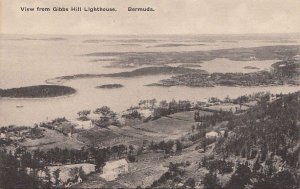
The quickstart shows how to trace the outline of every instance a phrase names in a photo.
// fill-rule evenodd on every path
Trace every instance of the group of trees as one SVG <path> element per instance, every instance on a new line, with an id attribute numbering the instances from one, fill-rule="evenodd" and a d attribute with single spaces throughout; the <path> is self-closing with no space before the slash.
<path id="1" fill-rule="evenodd" d="M 112 158 L 120 158 L 127 155 L 127 147 L 124 145 L 116 145 L 116 146 L 104 148 L 99 148 L 91 147 L 87 149 L 83 148 L 79 150 L 73 149 L 66 149 L 54 148 L 47 151 L 46 152 L 38 150 L 34 150 L 32 153 L 26 152 L 19 152 L 20 150 L 16 151 L 16 153 L 22 153 L 26 161 L 24 162 L 29 162 L 39 166 L 39 162 L 45 165 L 69 164 L 84 163 L 95 163 L 97 169 L 99 169 L 104 166 L 105 162 Z M 32 158 L 33 159 L 37 159 L 37 162 L 33 162 Z"/>
<path id="2" fill-rule="evenodd" d="M 295 179 L 295 175 L 288 171 L 282 171 L 269 173 L 265 173 L 253 171 L 251 169 L 247 163 L 243 164 L 239 163 L 236 166 L 236 170 L 231 176 L 228 182 L 223 186 L 221 185 L 217 172 L 213 170 L 209 170 L 209 172 L 203 177 L 202 183 L 205 189 L 239 189 L 244 188 L 248 185 L 250 187 L 254 189 L 297 189 L 299 185 Z"/>
<path id="3" fill-rule="evenodd" d="M 51 174 L 49 168 L 47 168 L 44 162 L 39 159 L 37 155 L 32 154 L 24 149 L 19 149 L 14 153 L 5 151 L 1 151 L 0 156 L 0 188 L 6 189 L 17 188 L 51 188 L 55 186 L 60 186 L 60 169 L 56 169 L 56 170 L 52 172 L 52 177 Z M 80 174 L 85 174 L 82 170 Z M 44 173 L 44 176 L 41 176 L 41 173 Z M 54 183 L 52 179 L 53 175 Z"/>
<path id="4" fill-rule="evenodd" d="M 296 171 L 299 170 L 299 155 L 300 149 L 298 145 L 300 128 L 299 126 L 300 116 L 300 92 L 286 95 L 278 95 L 274 101 L 270 101 L 270 94 L 261 94 L 250 96 L 242 96 L 231 102 L 239 104 L 255 99 L 259 103 L 242 114 L 235 115 L 231 112 L 217 112 L 212 115 L 201 117 L 196 114 L 197 120 L 202 122 L 192 127 L 193 135 L 193 140 L 204 138 L 206 128 L 220 121 L 228 121 L 228 128 L 231 133 L 229 137 L 227 132 L 227 135 L 218 140 L 214 151 L 217 155 L 210 158 L 202 158 L 201 167 L 205 167 L 209 172 L 201 179 L 205 189 L 237 189 L 244 188 L 263 189 L 296 189 L 299 185 L 299 178 Z M 178 173 L 182 173 L 183 169 L 179 169 L 180 171 L 176 174 L 176 169 L 178 170 L 178 165 L 175 170 L 174 167 L 165 174 L 157 181 L 153 183 L 153 187 L 179 187 L 175 184 L 179 182 L 184 183 Z M 246 160 L 251 160 L 252 166 L 246 161 L 244 163 L 226 161 L 229 156 Z M 219 179 L 219 174 L 231 174 L 230 180 L 226 183 L 221 183 Z M 156 148 L 163 149 L 167 146 L 171 146 L 170 142 L 165 143 L 160 142 Z M 279 170 L 278 162 L 281 165 Z M 193 183 L 190 188 L 193 188 Z M 222 159 L 215 159 L 217 157 Z"/>
<path id="5" fill-rule="evenodd" d="M 140 108 L 142 108 L 153 109 L 156 105 L 157 104 L 157 100 L 154 98 L 155 99 L 145 100 L 141 100 L 138 104 Z"/>
<path id="6" fill-rule="evenodd" d="M 53 186 L 57 186 L 62 184 L 59 179 L 61 170 L 57 169 L 51 174 L 46 166 L 83 163 L 94 163 L 96 167 L 96 171 L 99 171 L 104 166 L 106 161 L 110 160 L 112 157 L 115 158 L 127 157 L 127 155 L 134 155 L 134 149 L 131 145 L 128 151 L 126 145 L 118 145 L 101 149 L 93 147 L 85 149 L 83 148 L 79 150 L 73 149 L 66 149 L 54 148 L 47 151 L 35 150 L 31 152 L 27 151 L 25 147 L 19 147 L 12 153 L 4 150 L 0 152 L 0 188 L 10 189 L 11 188 L 50 188 Z M 69 172 L 74 176 L 75 180 L 79 176 L 83 179 L 85 179 L 83 169 L 77 168 Z M 37 173 L 44 172 L 45 177 L 42 177 Z M 51 177 L 55 178 L 52 183 Z"/>
<path id="7" fill-rule="evenodd" d="M 83 163 L 87 161 L 89 152 L 88 151 L 83 149 L 79 150 L 73 149 L 62 149 L 55 147 L 57 148 L 53 148 L 46 151 L 42 151 L 38 149 L 33 151 L 30 155 L 34 158 L 40 159 L 39 160 L 39 161 L 46 165 L 65 164 Z M 27 157 L 30 158 L 30 157 L 31 156 Z"/>
<path id="8" fill-rule="evenodd" d="M 22 165 L 16 156 L 11 153 L 7 153 L 6 151 L 1 151 L 0 154 L 0 188 L 8 189 L 15 188 L 39 188 L 37 187 L 43 188 L 47 184 L 42 181 L 44 180 L 39 179 L 37 175 L 37 169 L 32 169 L 28 174 L 27 167 L 23 165 Z"/>
<path id="9" fill-rule="evenodd" d="M 211 172 L 218 172 L 220 174 L 224 174 L 233 172 L 234 163 L 230 161 L 216 159 L 210 160 L 209 158 L 205 157 L 203 157 L 200 165 L 198 166 L 203 167 L 204 167 Z"/>
<path id="10" fill-rule="evenodd" d="M 132 107 L 128 109 L 126 114 L 125 112 L 122 116 L 123 117 L 127 119 L 142 119 L 142 115 L 141 114 L 138 110 L 139 109 L 135 108 Z"/>
<path id="11" fill-rule="evenodd" d="M 117 114 L 111 110 L 108 106 L 103 106 L 99 108 L 98 108 L 92 112 L 97 115 L 99 116 L 95 119 L 92 119 L 93 124 L 99 127 L 107 127 L 110 125 L 120 126 L 120 123 L 117 118 Z M 79 117 L 78 116 L 78 120 L 85 121 L 89 120 L 91 119 L 87 116 L 91 114 L 91 111 L 89 110 L 82 110 L 77 113 Z"/>
<path id="12" fill-rule="evenodd" d="M 178 140 L 175 141 L 175 142 L 172 140 L 170 140 L 166 142 L 164 141 L 162 141 L 158 143 L 154 143 L 153 141 L 150 143 L 149 148 L 151 150 L 162 150 L 166 153 L 165 154 L 175 153 L 179 153 L 181 152 L 183 148 L 183 144 Z"/>
<path id="13" fill-rule="evenodd" d="M 254 164 L 250 166 L 246 164 L 238 164 L 235 172 L 225 188 L 231 189 L 242 188 L 246 185 L 252 185 L 254 189 L 265 188 L 276 189 L 282 188 L 295 189 L 299 184 L 296 178 L 296 172 L 299 167 L 299 155 L 300 149 L 298 145 L 300 128 L 299 122 L 300 118 L 300 109 L 299 92 L 281 96 L 272 102 L 270 100 L 270 95 L 267 94 L 260 97 L 258 104 L 243 114 L 236 116 L 229 120 L 228 128 L 235 134 L 227 138 L 219 141 L 215 148 L 216 152 L 224 158 L 231 156 L 237 156 L 249 160 L 253 160 Z M 281 168 L 277 167 L 280 162 Z M 258 182 L 252 182 L 253 179 Z"/>
<path id="14" fill-rule="evenodd" d="M 101 106 L 103 107 L 98 108 L 94 111 L 94 115 L 95 114 L 99 115 L 99 118 L 94 120 L 92 120 L 94 125 L 98 126 L 99 127 L 104 127 L 104 128 L 109 126 L 110 125 L 120 126 L 120 123 L 117 118 L 117 114 L 110 109 L 110 108 L 106 106 Z"/>
<path id="15" fill-rule="evenodd" d="M 78 120 L 82 121 L 86 121 L 90 119 L 87 117 L 91 112 L 90 110 L 82 110 L 77 113 L 79 117 L 78 116 Z"/>
<path id="16" fill-rule="evenodd" d="M 178 112 L 189 111 L 191 110 L 192 106 L 191 102 L 187 100 L 179 100 L 178 102 L 173 99 L 171 102 L 163 101 L 160 102 L 158 107 L 155 107 L 154 110 L 154 118 L 157 118 L 168 115 L 173 114 Z"/>
<path id="17" fill-rule="evenodd" d="M 299 161 L 297 154 L 299 151 L 296 144 L 299 139 L 299 134 L 300 130 L 299 126 L 300 114 L 299 92 L 293 94 L 287 95 L 280 98 L 271 103 L 269 103 L 267 98 L 261 98 L 257 106 L 252 108 L 244 114 L 236 117 L 229 121 L 228 128 L 232 130 L 235 134 L 235 137 L 230 137 L 225 141 L 219 141 L 223 143 L 218 145 L 217 152 L 228 155 L 232 154 L 245 157 L 252 160 L 257 155 L 259 155 L 262 162 L 273 157 L 275 155 L 279 156 L 290 166 L 295 167 Z"/>
<path id="18" fill-rule="evenodd" d="M 175 188 L 176 184 L 182 182 L 182 177 L 184 173 L 183 169 L 180 168 L 185 165 L 182 163 L 172 163 L 172 161 L 169 165 L 169 170 L 165 173 L 157 180 L 153 182 L 150 188 Z M 186 183 L 192 185 L 196 182 L 190 181 Z M 173 182 L 170 182 L 171 181 Z"/>
<path id="19" fill-rule="evenodd" d="M 199 111 L 195 111 L 194 116 L 194 120 L 197 122 L 202 122 L 202 126 L 203 125 L 206 127 L 210 126 L 214 126 L 216 123 L 224 121 L 228 121 L 232 119 L 233 119 L 234 115 L 232 111 L 226 112 L 228 111 L 217 111 L 212 113 L 214 114 L 210 115 L 200 115 Z"/>

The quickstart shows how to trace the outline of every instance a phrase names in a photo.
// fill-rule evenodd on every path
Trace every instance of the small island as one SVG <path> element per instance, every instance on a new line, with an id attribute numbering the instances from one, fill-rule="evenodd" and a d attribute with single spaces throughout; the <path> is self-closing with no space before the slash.
<path id="1" fill-rule="evenodd" d="M 259 68 L 252 66 L 246 66 L 242 68 L 247 69 L 259 70 Z"/>
<path id="2" fill-rule="evenodd" d="M 125 87 L 123 85 L 119 84 L 104 84 L 106 85 L 101 85 L 96 87 L 96 88 L 107 89 L 112 89 Z"/>
<path id="3" fill-rule="evenodd" d="M 0 97 L 17 98 L 40 98 L 55 97 L 68 95 L 73 94 L 77 91 L 76 90 L 70 87 L 57 85 L 38 85 L 36 86 L 31 86 L 16 88 L 4 89 L 0 89 Z"/>

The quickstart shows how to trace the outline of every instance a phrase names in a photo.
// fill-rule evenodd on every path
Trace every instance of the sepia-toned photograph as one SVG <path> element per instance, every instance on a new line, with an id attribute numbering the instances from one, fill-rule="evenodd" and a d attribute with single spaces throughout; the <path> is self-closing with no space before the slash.
<path id="1" fill-rule="evenodd" d="M 1 0 L 0 5 L 0 189 L 100 188 L 115 189 L 123 188 L 138 189 L 299 189 L 300 183 L 300 0 L 290 0 L 121 0 Z"/>

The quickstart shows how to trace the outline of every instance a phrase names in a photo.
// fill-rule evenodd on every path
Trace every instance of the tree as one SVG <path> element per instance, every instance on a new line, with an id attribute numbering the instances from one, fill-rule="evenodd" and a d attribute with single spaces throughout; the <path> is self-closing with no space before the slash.
<path id="1" fill-rule="evenodd" d="M 164 100 L 160 102 L 159 107 L 162 108 L 168 108 L 168 104 L 166 100 Z"/>
<path id="2" fill-rule="evenodd" d="M 165 149 L 164 149 L 166 154 L 169 154 L 171 151 L 174 144 L 174 142 L 170 140 L 171 141 L 167 141 L 165 145 Z"/>
<path id="3" fill-rule="evenodd" d="M 194 133 L 195 127 L 194 123 L 192 126 L 192 133 Z"/>
<path id="4" fill-rule="evenodd" d="M 128 155 L 127 160 L 128 158 L 129 162 L 135 162 L 135 156 L 131 155 Z"/>
<path id="5" fill-rule="evenodd" d="M 46 167 L 44 171 L 45 173 L 45 179 L 46 183 L 45 184 L 45 188 L 51 188 L 52 186 L 51 176 L 50 171 L 48 167 Z"/>
<path id="6" fill-rule="evenodd" d="M 206 174 L 203 179 L 202 184 L 204 184 L 204 189 L 221 189 L 221 184 L 220 186 L 219 181 L 216 175 L 216 173 L 214 173 L 210 172 Z"/>
<path id="7" fill-rule="evenodd" d="M 53 175 L 55 182 L 55 186 L 58 187 L 60 182 L 60 174 L 61 170 L 59 169 L 55 169 L 57 170 L 53 171 Z"/>
<path id="8" fill-rule="evenodd" d="M 69 176 L 73 179 L 77 177 L 75 176 L 78 176 L 79 172 L 79 168 L 78 167 L 74 167 L 72 168 L 71 168 L 69 172 Z"/>
<path id="9" fill-rule="evenodd" d="M 178 108 L 178 106 L 177 102 L 173 99 L 170 103 L 169 101 L 169 109 L 170 113 L 176 113 Z"/>
<path id="10" fill-rule="evenodd" d="M 101 108 L 97 108 L 94 112 L 96 114 L 102 114 L 103 116 L 107 116 L 111 113 L 111 109 L 107 106 L 102 106 Z"/>
<path id="11" fill-rule="evenodd" d="M 257 170 L 258 172 L 261 166 L 260 165 L 260 161 L 259 163 L 260 156 L 258 156 L 253 166 L 253 173 L 254 171 L 256 174 Z"/>
<path id="12" fill-rule="evenodd" d="M 176 140 L 176 152 L 180 152 L 178 153 L 182 152 L 183 147 L 182 143 L 178 140 Z"/>
<path id="13" fill-rule="evenodd" d="M 227 138 L 228 136 L 228 130 L 225 130 L 224 134 L 224 138 Z"/>
<path id="14" fill-rule="evenodd" d="M 232 189 L 237 189 L 244 188 L 245 185 L 251 183 L 251 171 L 249 167 L 245 165 L 241 164 L 238 164 L 237 169 L 233 175 L 232 175 L 230 180 L 225 188 Z"/>
<path id="15" fill-rule="evenodd" d="M 154 98 L 155 99 L 151 99 L 149 102 L 152 109 L 153 109 L 155 105 L 157 102 L 158 101 Z"/>
<path id="16" fill-rule="evenodd" d="M 119 144 L 117 153 L 119 158 L 121 158 L 121 156 L 127 149 L 125 145 L 120 145 Z"/>
<path id="17" fill-rule="evenodd" d="M 79 117 L 79 120 L 85 121 L 89 119 L 86 117 L 89 115 L 91 111 L 89 110 L 83 110 L 81 111 L 80 111 L 77 113 Z"/>
<path id="18" fill-rule="evenodd" d="M 86 175 L 82 167 L 83 166 L 81 166 L 78 171 L 78 174 L 81 179 L 84 180 L 86 179 Z"/>
<path id="19" fill-rule="evenodd" d="M 98 171 L 104 166 L 107 159 L 106 153 L 104 153 L 100 151 L 99 151 L 96 156 L 95 159 L 95 165 L 96 163 L 95 169 Z"/>
<path id="20" fill-rule="evenodd" d="M 129 154 L 133 154 L 134 148 L 132 145 L 129 145 Z M 153 141 L 152 140 L 152 142 L 153 142 Z"/>
<path id="21" fill-rule="evenodd" d="M 189 186 L 187 187 L 190 188 L 194 189 L 195 187 L 195 180 L 192 178 L 191 178 L 187 179 L 187 181 L 185 182 L 185 186 Z"/>
<path id="22" fill-rule="evenodd" d="M 296 189 L 297 187 L 297 183 L 293 174 L 287 170 L 276 173 L 275 175 L 272 179 L 273 183 L 275 183 L 276 187 L 282 189 Z M 299 182 L 298 185 L 299 187 Z"/>

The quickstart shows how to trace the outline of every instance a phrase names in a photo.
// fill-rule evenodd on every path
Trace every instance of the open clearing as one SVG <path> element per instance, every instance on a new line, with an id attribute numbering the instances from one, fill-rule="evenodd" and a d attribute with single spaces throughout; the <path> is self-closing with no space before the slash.
<path id="1" fill-rule="evenodd" d="M 83 145 L 84 144 L 78 141 L 73 137 L 68 137 L 57 131 L 48 129 L 45 128 L 45 133 L 44 131 L 45 136 L 43 138 L 35 139 L 29 139 L 27 138 L 24 142 L 20 143 L 22 146 L 26 147 L 30 150 L 41 149 L 45 150 L 57 147 L 62 149 L 66 148 L 71 149 L 80 149 Z"/>

